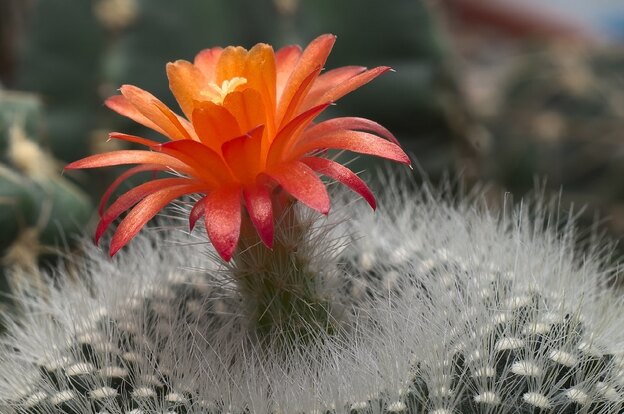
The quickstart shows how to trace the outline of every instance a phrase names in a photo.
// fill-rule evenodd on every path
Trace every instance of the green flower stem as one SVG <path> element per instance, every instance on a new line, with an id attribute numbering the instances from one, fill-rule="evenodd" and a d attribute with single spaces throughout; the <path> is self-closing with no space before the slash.
<path id="1" fill-rule="evenodd" d="M 298 342 L 306 343 L 321 332 L 333 334 L 336 329 L 336 322 L 332 315 L 332 307 L 330 298 L 324 286 L 323 276 L 310 267 L 310 235 L 311 225 L 305 223 L 298 216 L 293 200 L 281 200 L 273 205 L 279 207 L 274 210 L 276 219 L 274 244 L 271 250 L 261 242 L 249 217 L 244 214 L 240 247 L 233 260 L 235 278 L 244 301 L 260 338 L 284 338 L 287 343 Z"/>

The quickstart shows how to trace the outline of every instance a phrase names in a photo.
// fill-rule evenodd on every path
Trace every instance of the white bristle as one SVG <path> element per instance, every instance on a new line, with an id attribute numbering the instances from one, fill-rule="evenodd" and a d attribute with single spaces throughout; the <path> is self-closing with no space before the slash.
<path id="1" fill-rule="evenodd" d="M 165 218 L 159 231 L 145 229 L 113 259 L 86 241 L 80 259 L 50 277 L 48 297 L 16 292 L 16 301 L 23 310 L 18 323 L 10 321 L 0 347 L 0 413 L 17 414 L 32 406 L 76 405 L 85 414 L 171 413 L 179 405 L 194 414 L 206 411 L 305 414 L 348 411 L 449 414 L 472 408 L 497 414 L 517 409 L 562 411 L 571 404 L 621 412 L 624 363 L 617 355 L 624 347 L 624 299 L 601 282 L 615 275 L 598 244 L 580 255 L 574 231 L 546 221 L 549 213 L 524 206 L 510 214 L 495 214 L 485 206 L 439 196 L 432 189 L 416 195 L 391 181 L 379 195 L 379 210 L 374 214 L 356 204 L 342 205 L 339 196 L 328 217 L 301 206 L 295 208 L 299 226 L 310 229 L 302 239 L 294 229 L 276 226 L 274 251 L 247 240 L 250 256 L 237 256 L 226 265 L 211 247 L 202 225 L 191 233 Z M 290 294 L 285 298 L 269 295 L 241 284 L 242 279 L 252 284 L 268 273 L 280 276 L 271 281 Z M 314 291 L 314 299 L 292 313 L 275 313 L 293 298 L 307 297 L 306 289 Z M 291 332 L 279 332 L 282 326 L 310 329 L 302 342 L 292 342 Z M 286 262 L 263 261 L 287 245 L 297 248 L 284 255 Z M 284 326 L 270 318 L 286 316 L 298 323 Z M 271 334 L 262 333 L 267 320 Z M 320 322 L 310 315 L 328 316 Z"/>

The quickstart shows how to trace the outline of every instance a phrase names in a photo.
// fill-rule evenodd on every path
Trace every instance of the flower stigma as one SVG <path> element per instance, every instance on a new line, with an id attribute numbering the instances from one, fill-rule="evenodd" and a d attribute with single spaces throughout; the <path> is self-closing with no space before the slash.
<path id="1" fill-rule="evenodd" d="M 215 83 L 211 83 L 208 85 L 208 89 L 200 91 L 200 95 L 207 98 L 215 104 L 222 105 L 224 100 L 227 95 L 235 91 L 239 86 L 243 86 L 247 83 L 247 79 L 243 77 L 237 77 L 232 78 L 228 80 L 224 80 L 220 87 Z"/>

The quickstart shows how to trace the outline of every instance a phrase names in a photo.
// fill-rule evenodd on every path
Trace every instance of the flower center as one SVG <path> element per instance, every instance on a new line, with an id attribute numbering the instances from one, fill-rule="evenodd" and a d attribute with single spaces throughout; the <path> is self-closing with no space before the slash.
<path id="1" fill-rule="evenodd" d="M 243 77 L 234 77 L 228 80 L 224 80 L 220 86 L 215 83 L 210 83 L 207 89 L 202 90 L 200 93 L 201 95 L 206 97 L 214 103 L 221 105 L 226 96 L 230 93 L 235 91 L 238 87 L 247 84 L 247 79 Z"/>

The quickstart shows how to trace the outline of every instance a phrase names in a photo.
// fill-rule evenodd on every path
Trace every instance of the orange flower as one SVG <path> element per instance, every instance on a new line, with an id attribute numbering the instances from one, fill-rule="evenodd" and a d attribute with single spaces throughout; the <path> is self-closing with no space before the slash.
<path id="1" fill-rule="evenodd" d="M 328 148 L 373 155 L 408 164 L 409 160 L 390 132 L 371 120 L 351 117 L 337 118 L 314 124 L 313 120 L 333 102 L 390 69 L 384 66 L 368 70 L 364 67 L 348 66 L 320 73 L 335 41 L 335 35 L 321 35 L 303 51 L 297 46 L 287 46 L 275 52 L 268 44 L 258 44 L 248 51 L 241 47 L 214 48 L 201 51 L 192 63 L 182 60 L 167 64 L 168 83 L 185 116 L 176 114 L 150 93 L 132 85 L 121 86 L 121 95 L 110 97 L 105 103 L 109 108 L 167 137 L 170 142 L 163 143 L 114 131 L 109 137 L 146 146 L 150 150 L 122 150 L 90 156 L 67 165 L 66 169 L 92 168 L 128 164 L 141 164 L 123 173 L 109 188 L 100 202 L 101 219 L 96 232 L 96 242 L 113 221 L 125 211 L 130 210 L 118 226 L 111 241 L 110 254 L 114 254 L 134 237 L 146 223 L 171 201 L 186 194 L 203 194 L 190 213 L 190 227 L 203 215 L 209 239 L 226 262 L 232 257 L 239 240 L 243 205 L 263 242 L 271 248 L 273 241 L 273 207 L 272 190 L 279 186 L 297 200 L 326 215 L 330 202 L 325 186 L 316 174 L 322 174 L 341 182 L 362 196 L 375 209 L 375 199 L 366 184 L 349 169 L 323 156 Z M 104 210 L 110 196 L 121 182 L 136 173 L 150 170 L 175 171 L 176 177 L 155 179 L 129 190 Z"/>

